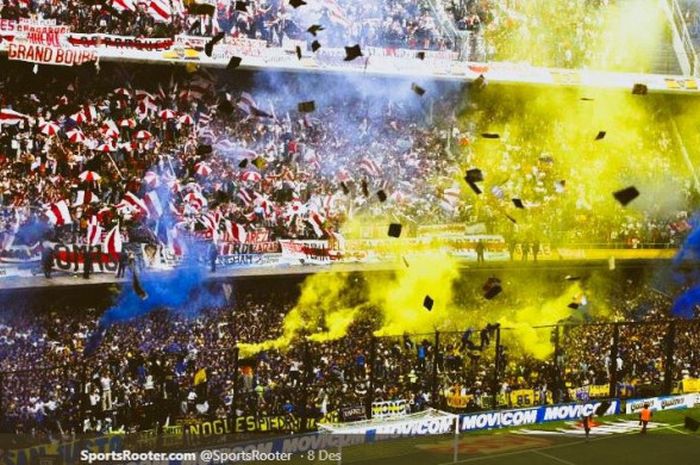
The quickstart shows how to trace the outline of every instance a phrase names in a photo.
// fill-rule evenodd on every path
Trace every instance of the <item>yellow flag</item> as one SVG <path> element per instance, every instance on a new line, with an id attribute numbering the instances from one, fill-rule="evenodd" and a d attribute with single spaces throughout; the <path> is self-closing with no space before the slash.
<path id="1" fill-rule="evenodd" d="M 196 386 L 207 381 L 207 377 L 205 368 L 201 368 L 195 373 L 194 378 L 194 386 Z"/>

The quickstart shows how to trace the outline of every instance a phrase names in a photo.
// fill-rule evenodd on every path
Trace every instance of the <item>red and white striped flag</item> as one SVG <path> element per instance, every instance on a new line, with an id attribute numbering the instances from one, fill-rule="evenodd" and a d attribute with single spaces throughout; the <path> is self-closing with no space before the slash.
<path id="1" fill-rule="evenodd" d="M 200 223 L 210 232 L 211 230 L 214 235 L 218 228 L 218 219 L 214 213 L 208 213 L 203 215 L 199 219 Z"/>
<path id="2" fill-rule="evenodd" d="M 237 196 L 246 206 L 248 206 L 252 203 L 253 199 L 253 197 L 247 189 L 245 189 L 241 188 L 238 193 Z"/>
<path id="3" fill-rule="evenodd" d="M 249 107 L 257 107 L 257 104 L 255 100 L 251 94 L 247 92 L 242 92 L 240 98 L 241 103 L 243 103 Z"/>
<path id="4" fill-rule="evenodd" d="M 112 0 L 111 6 L 120 13 L 122 13 L 125 11 L 136 11 L 136 7 L 134 1 L 135 0 Z"/>
<path id="5" fill-rule="evenodd" d="M 247 233 L 245 229 L 242 225 L 235 223 L 229 220 L 225 220 L 224 225 L 225 223 L 226 235 L 226 240 L 234 242 L 238 242 L 245 243 L 247 238 Z"/>
<path id="6" fill-rule="evenodd" d="M 125 202 L 138 210 L 143 214 L 148 215 L 149 210 L 147 204 L 141 199 L 131 192 L 127 192 L 124 197 L 122 202 Z"/>
<path id="7" fill-rule="evenodd" d="M 309 214 L 308 222 L 312 227 L 317 237 L 322 237 L 324 233 L 323 228 L 324 219 L 319 213 L 315 211 L 311 211 Z"/>
<path id="8" fill-rule="evenodd" d="M 86 241 L 88 246 L 99 245 L 101 240 L 102 232 L 102 228 L 98 221 L 97 217 L 93 214 L 88 222 L 87 229 Z"/>
<path id="9" fill-rule="evenodd" d="M 190 205 L 198 210 L 208 205 L 207 199 L 199 192 L 190 192 L 184 196 L 184 201 Z"/>
<path id="10" fill-rule="evenodd" d="M 145 195 L 144 201 L 148 209 L 149 216 L 157 218 L 163 215 L 163 209 L 160 200 L 156 191 L 150 191 Z"/>
<path id="11" fill-rule="evenodd" d="M 122 249 L 122 240 L 119 223 L 113 228 L 113 229 L 109 231 L 105 237 L 102 247 L 103 253 L 112 255 L 116 254 L 121 253 Z"/>
<path id="12" fill-rule="evenodd" d="M 185 243 L 180 239 L 180 235 L 177 228 L 173 227 L 174 228 L 169 229 L 167 234 L 168 238 L 168 248 L 173 251 L 176 256 L 180 256 L 184 255 L 185 251 Z"/>
<path id="13" fill-rule="evenodd" d="M 14 125 L 30 117 L 29 116 L 15 111 L 8 108 L 0 110 L 0 125 Z"/>
<path id="14" fill-rule="evenodd" d="M 77 193 L 76 199 L 73 205 L 75 207 L 87 204 L 95 203 L 99 203 L 99 198 L 94 194 L 90 191 L 80 190 Z"/>
<path id="15" fill-rule="evenodd" d="M 156 22 L 170 22 L 172 17 L 172 8 L 169 0 L 150 0 L 148 3 L 147 10 L 148 14 L 153 17 Z"/>
<path id="16" fill-rule="evenodd" d="M 154 95 L 150 93 L 143 89 L 136 89 L 134 92 L 136 99 L 140 101 L 145 99 L 149 99 L 151 101 L 155 101 L 156 99 Z"/>
<path id="17" fill-rule="evenodd" d="M 61 200 L 58 202 L 50 204 L 46 214 L 49 220 L 49 222 L 55 225 L 60 226 L 73 223 L 71 215 L 69 209 L 68 204 L 65 200 Z"/>
<path id="18" fill-rule="evenodd" d="M 215 85 L 214 81 L 206 77 L 202 76 L 198 76 L 191 81 L 189 87 L 189 91 L 192 97 L 199 99 L 205 95 L 209 93 L 214 89 Z"/>

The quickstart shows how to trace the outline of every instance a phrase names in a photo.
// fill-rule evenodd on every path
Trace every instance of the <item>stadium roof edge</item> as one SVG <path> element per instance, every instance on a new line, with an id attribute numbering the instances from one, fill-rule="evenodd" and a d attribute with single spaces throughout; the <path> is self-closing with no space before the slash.
<path id="1" fill-rule="evenodd" d="M 525 67 L 509 63 L 496 62 L 476 65 L 490 67 L 494 70 L 485 74 L 491 84 L 528 85 L 543 87 L 576 88 L 586 88 L 608 90 L 625 90 L 631 92 L 633 86 L 639 83 L 647 85 L 650 94 L 662 94 L 700 96 L 700 79 L 691 77 L 581 70 L 573 70 L 550 68 Z M 371 66 L 362 71 L 344 68 L 329 67 L 325 68 L 282 65 L 270 66 L 259 66 L 242 64 L 239 69 L 249 71 L 300 72 L 311 72 L 325 74 L 344 74 L 351 73 L 379 77 L 411 79 L 421 77 L 439 81 L 456 82 L 472 82 L 478 78 L 479 74 L 470 75 L 466 73 L 460 75 L 448 73 L 405 73 L 371 69 Z M 186 65 L 194 63 L 204 67 L 220 69 L 227 68 L 225 63 L 194 62 L 189 60 L 132 60 L 137 63 Z M 500 73 L 501 69 L 512 66 L 523 67 L 521 79 L 511 76 L 512 72 Z M 105 61 L 130 61 L 125 59 L 113 60 L 106 57 Z M 470 66 L 468 62 L 459 62 L 465 66 Z"/>
<path id="2" fill-rule="evenodd" d="M 373 63 L 371 56 L 363 60 L 356 60 L 360 66 L 324 64 L 315 59 L 294 59 L 269 61 L 263 57 L 244 57 L 239 69 L 250 71 L 295 72 L 308 72 L 334 74 L 353 74 L 380 77 L 413 79 L 420 78 L 451 82 L 472 82 L 483 74 L 491 84 L 526 85 L 549 87 L 615 90 L 631 90 L 635 84 L 646 84 L 649 93 L 696 96 L 700 96 L 700 78 L 668 75 L 614 72 L 536 67 L 520 63 L 499 62 L 483 63 L 442 60 L 439 64 L 428 64 L 416 59 L 389 59 L 385 57 Z M 178 53 L 146 52 L 132 52 L 130 57 L 121 50 L 104 49 L 99 52 L 99 61 L 182 66 L 195 64 L 202 67 L 224 69 L 228 64 L 228 58 L 211 58 L 201 53 L 183 54 L 183 58 L 172 57 Z"/>

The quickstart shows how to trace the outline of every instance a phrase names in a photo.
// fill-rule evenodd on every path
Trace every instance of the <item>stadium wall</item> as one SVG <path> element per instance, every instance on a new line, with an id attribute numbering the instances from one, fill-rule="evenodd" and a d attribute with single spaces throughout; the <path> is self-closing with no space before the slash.
<path id="1" fill-rule="evenodd" d="M 563 404 L 520 409 L 515 409 L 465 414 L 460 416 L 460 432 L 472 431 L 538 424 L 553 421 L 561 421 L 572 420 L 593 414 L 601 405 L 603 401 L 581 403 Z M 620 399 L 610 400 L 610 405 L 604 414 L 609 415 L 620 413 Z"/>

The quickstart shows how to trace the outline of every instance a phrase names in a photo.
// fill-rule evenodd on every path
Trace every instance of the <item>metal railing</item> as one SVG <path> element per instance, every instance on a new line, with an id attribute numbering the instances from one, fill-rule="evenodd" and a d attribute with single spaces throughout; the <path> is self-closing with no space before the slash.
<path id="1" fill-rule="evenodd" d="M 698 55 L 696 51 L 685 20 L 680 6 L 677 0 L 663 0 L 667 8 L 667 14 L 670 13 L 671 24 L 674 34 L 674 43 L 677 35 L 677 38 L 680 42 L 680 51 L 675 45 L 674 47 L 680 63 L 687 65 L 687 73 L 692 76 L 697 77 L 699 71 L 697 63 Z"/>

